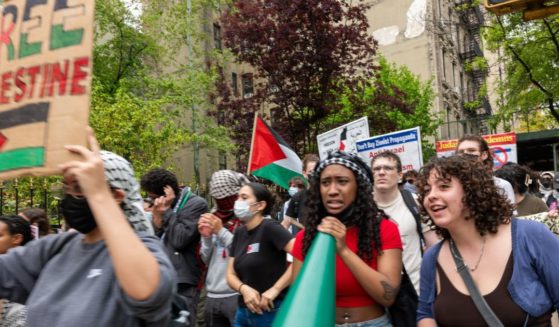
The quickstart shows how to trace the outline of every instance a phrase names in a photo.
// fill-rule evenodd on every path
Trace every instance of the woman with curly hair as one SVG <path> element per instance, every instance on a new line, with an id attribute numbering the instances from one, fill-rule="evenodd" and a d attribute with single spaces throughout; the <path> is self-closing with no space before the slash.
<path id="1" fill-rule="evenodd" d="M 484 326 L 488 324 L 476 307 L 468 289 L 457 268 L 467 269 L 480 293 L 503 326 L 551 326 L 551 312 L 559 307 L 559 240 L 541 223 L 512 218 L 513 207 L 498 190 L 489 171 L 477 161 L 463 156 L 454 156 L 433 160 L 422 168 L 418 180 L 419 199 L 423 213 L 429 214 L 429 222 L 444 240 L 428 250 L 423 258 L 417 320 L 419 326 Z"/>
<path id="2" fill-rule="evenodd" d="M 372 198 L 371 172 L 368 166 L 358 157 L 340 151 L 329 154 L 325 160 L 319 162 L 314 173 L 310 178 L 310 186 L 306 203 L 308 211 L 306 229 L 298 234 L 295 241 L 293 253 L 293 269 L 295 277 L 318 231 L 329 234 L 336 238 L 336 323 L 346 326 L 392 326 L 385 308 L 393 303 L 399 287 L 402 268 L 402 244 L 396 224 L 390 221 L 383 211 L 377 208 Z"/>

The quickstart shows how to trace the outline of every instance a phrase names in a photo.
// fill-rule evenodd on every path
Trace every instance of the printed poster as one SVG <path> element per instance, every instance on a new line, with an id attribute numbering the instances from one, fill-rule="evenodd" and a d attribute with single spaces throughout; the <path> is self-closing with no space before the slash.
<path id="1" fill-rule="evenodd" d="M 512 162 L 517 163 L 517 153 L 516 134 L 513 132 L 506 133 L 485 135 L 481 136 L 486 140 L 490 149 L 493 159 L 494 165 L 494 169 L 498 169 L 508 162 Z M 436 149 L 438 157 L 446 157 L 454 154 L 458 143 L 458 139 L 453 139 L 449 140 L 436 141 Z"/>
<path id="2" fill-rule="evenodd" d="M 414 169 L 418 171 L 423 164 L 422 150 L 420 130 L 418 126 L 414 128 L 408 129 L 372 137 L 368 139 L 359 141 L 356 144 L 358 154 L 364 161 L 370 165 L 372 159 L 378 154 L 382 152 L 390 151 L 398 155 L 401 159 L 403 172 Z"/>

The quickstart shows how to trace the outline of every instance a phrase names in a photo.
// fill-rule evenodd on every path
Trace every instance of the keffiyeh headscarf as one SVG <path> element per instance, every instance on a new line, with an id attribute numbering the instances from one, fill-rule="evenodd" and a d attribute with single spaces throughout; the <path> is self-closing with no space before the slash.
<path id="1" fill-rule="evenodd" d="M 237 194 L 242 186 L 250 182 L 246 176 L 240 173 L 230 170 L 221 170 L 212 174 L 210 182 L 210 194 L 213 198 L 217 199 L 221 199 L 232 196 Z"/>
<path id="2" fill-rule="evenodd" d="M 353 171 L 357 178 L 365 181 L 371 184 L 372 178 L 370 170 L 367 164 L 360 158 L 356 155 L 348 153 L 338 150 L 329 153 L 326 159 L 320 161 L 315 168 L 313 175 L 320 176 L 321 172 L 328 166 L 334 164 L 341 165 Z"/>
<path id="3" fill-rule="evenodd" d="M 104 164 L 105 176 L 109 185 L 113 188 L 122 189 L 126 194 L 121 205 L 129 222 L 136 232 L 141 235 L 153 235 L 154 233 L 151 224 L 144 215 L 142 198 L 139 192 L 140 187 L 136 180 L 131 164 L 125 159 L 120 156 L 108 151 L 102 150 L 100 154 Z"/>

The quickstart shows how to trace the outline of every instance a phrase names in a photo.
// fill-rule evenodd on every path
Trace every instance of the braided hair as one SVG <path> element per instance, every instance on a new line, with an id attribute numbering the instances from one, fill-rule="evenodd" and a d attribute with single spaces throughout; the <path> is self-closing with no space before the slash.
<path id="1" fill-rule="evenodd" d="M 320 190 L 320 175 L 324 168 L 330 165 L 335 164 L 341 165 L 351 170 L 354 174 L 357 184 L 356 198 L 352 204 L 353 208 L 352 214 L 345 223 L 347 227 L 358 227 L 357 255 L 366 262 L 370 262 L 373 258 L 375 253 L 381 253 L 380 228 L 380 223 L 382 219 L 388 219 L 387 215 L 380 209 L 376 205 L 372 196 L 371 172 L 368 166 L 357 156 L 340 151 L 336 151 L 328 154 L 327 158 L 318 163 L 313 174 L 309 176 L 310 186 L 305 203 L 308 209 L 306 220 L 306 224 L 302 247 L 303 255 L 306 255 L 317 233 L 317 228 L 324 217 L 328 215 L 323 203 Z"/>

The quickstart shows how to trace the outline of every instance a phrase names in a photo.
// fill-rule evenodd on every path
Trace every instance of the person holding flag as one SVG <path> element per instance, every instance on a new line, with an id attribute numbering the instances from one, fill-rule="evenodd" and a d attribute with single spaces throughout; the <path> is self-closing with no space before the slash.
<path id="1" fill-rule="evenodd" d="M 310 177 L 310 187 L 308 191 L 308 212 L 306 229 L 297 235 L 293 250 L 293 281 L 298 273 L 314 239 L 320 231 L 331 235 L 336 239 L 336 274 L 335 278 L 336 298 L 335 317 L 336 323 L 345 326 L 392 326 L 385 309 L 394 302 L 399 289 L 402 266 L 402 244 L 397 226 L 386 215 L 382 210 L 378 209 L 371 196 L 372 190 L 371 182 L 372 177 L 368 166 L 357 156 L 340 151 L 328 153 L 327 158 L 319 163 Z"/>

